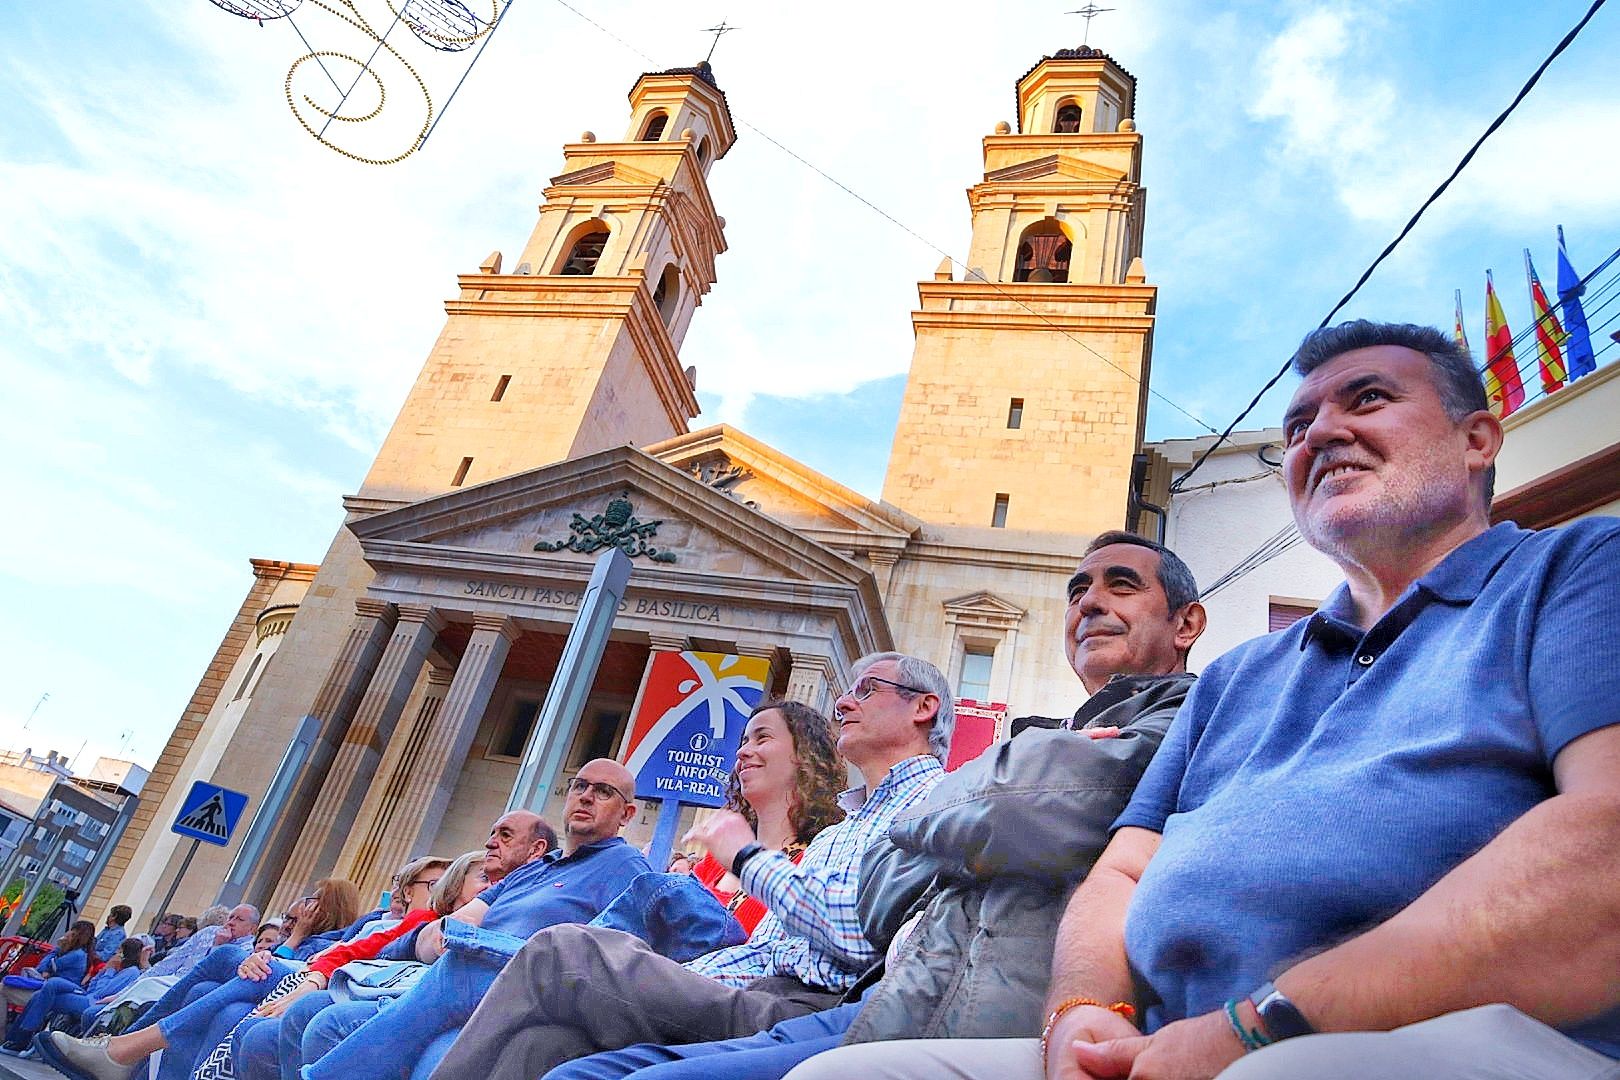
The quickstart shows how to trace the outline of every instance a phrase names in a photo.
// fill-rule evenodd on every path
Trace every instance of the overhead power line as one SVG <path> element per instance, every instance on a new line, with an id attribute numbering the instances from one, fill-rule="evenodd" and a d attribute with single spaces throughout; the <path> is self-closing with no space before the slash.
<path id="1" fill-rule="evenodd" d="M 1366 268 L 1351 288 L 1334 306 L 1322 320 L 1317 329 L 1326 327 L 1360 290 L 1377 268 L 1413 230 L 1426 211 L 1439 199 L 1473 159 L 1485 142 L 1498 130 L 1534 87 L 1554 60 L 1567 49 L 1607 0 L 1594 0 L 1585 14 L 1564 36 L 1534 71 L 1511 101 L 1472 144 L 1450 173 L 1422 204 L 1396 236 Z M 1280 381 L 1291 365 L 1291 356 L 1254 396 L 1248 404 L 1219 436 L 1171 486 L 1171 493 L 1179 492 L 1184 484 L 1248 416 L 1264 396 Z"/>

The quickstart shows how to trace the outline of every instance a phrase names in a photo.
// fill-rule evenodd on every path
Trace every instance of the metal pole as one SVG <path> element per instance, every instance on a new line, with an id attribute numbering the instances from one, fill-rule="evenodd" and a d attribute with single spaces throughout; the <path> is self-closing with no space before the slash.
<path id="1" fill-rule="evenodd" d="M 562 768 L 606 646 L 632 567 L 630 560 L 619 548 L 611 548 L 596 561 L 578 615 L 568 637 L 538 720 L 526 746 L 523 760 L 506 809 L 529 809 L 539 813 Z"/>
<path id="2" fill-rule="evenodd" d="M 188 869 L 202 841 L 194 838 L 190 849 L 178 870 L 157 910 L 149 927 L 149 933 L 155 931 L 156 926 L 168 908 L 181 880 Z"/>
<path id="3" fill-rule="evenodd" d="M 650 847 L 648 859 L 656 872 L 669 866 L 683 803 L 675 799 L 665 799 L 660 802 L 659 815 Z"/>
<path id="4" fill-rule="evenodd" d="M 253 872 L 274 827 L 291 795 L 295 783 L 313 749 L 320 727 L 320 721 L 315 717 L 306 715 L 301 721 L 281 760 L 217 896 L 216 903 L 234 906 L 242 901 L 248 879 Z"/>

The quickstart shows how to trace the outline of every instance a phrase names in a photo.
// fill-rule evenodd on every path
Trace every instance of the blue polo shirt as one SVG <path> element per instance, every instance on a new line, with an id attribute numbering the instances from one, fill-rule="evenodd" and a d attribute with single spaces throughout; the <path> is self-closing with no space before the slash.
<path id="1" fill-rule="evenodd" d="M 1552 762 L 1568 743 L 1587 732 L 1620 722 L 1620 519 L 1590 519 L 1538 533 L 1500 524 L 1461 546 L 1412 586 L 1365 634 L 1354 623 L 1347 589 L 1341 586 L 1317 614 L 1283 631 L 1246 643 L 1214 661 L 1197 681 L 1117 826 L 1138 826 L 1163 834 L 1127 910 L 1126 947 L 1131 964 L 1162 1001 L 1146 1012 L 1148 1028 L 1214 1010 L 1300 959 L 1388 920 L 1528 810 L 1555 794 Z M 1565 1031 L 1599 1053 L 1620 1058 L 1620 1010 Z"/>
<path id="2" fill-rule="evenodd" d="M 643 856 L 618 836 L 586 844 L 566 856 L 560 848 L 537 861 L 524 864 L 479 894 L 478 899 L 490 905 L 481 925 L 485 929 L 525 938 L 541 929 L 557 923 L 589 922 L 639 875 L 652 869 Z"/>

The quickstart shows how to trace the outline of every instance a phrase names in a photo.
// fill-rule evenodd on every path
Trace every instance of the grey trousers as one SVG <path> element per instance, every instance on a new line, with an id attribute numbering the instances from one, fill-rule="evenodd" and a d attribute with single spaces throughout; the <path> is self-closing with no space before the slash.
<path id="1" fill-rule="evenodd" d="M 1315 1035 L 1286 1041 L 1242 1058 L 1221 1073 L 1219 1080 L 1470 1080 L 1620 1080 L 1620 1062 L 1600 1055 L 1507 1005 L 1487 1005 L 1386 1032 Z M 813 1057 L 790 1072 L 785 1080 L 1036 1080 L 1041 1077 L 1038 1039 L 1006 1040 L 914 1040 L 844 1046 Z"/>
<path id="2" fill-rule="evenodd" d="M 576 924 L 559 924 L 536 933 L 502 970 L 435 1071 L 431 1080 L 537 1080 L 555 1066 L 588 1054 L 646 1042 L 666 1045 L 713 1041 L 755 1034 L 783 1020 L 836 1005 L 840 995 L 810 988 L 793 978 L 765 978 L 744 989 L 730 988 L 655 953 L 634 935 Z"/>

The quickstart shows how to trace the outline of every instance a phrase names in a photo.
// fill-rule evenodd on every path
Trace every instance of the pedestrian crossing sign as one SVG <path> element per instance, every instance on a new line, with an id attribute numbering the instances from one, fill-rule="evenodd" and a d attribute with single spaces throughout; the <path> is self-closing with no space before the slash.
<path id="1" fill-rule="evenodd" d="M 220 846 L 226 845 L 248 802 L 247 795 L 203 781 L 195 781 L 187 795 L 171 828 L 175 833 Z"/>

